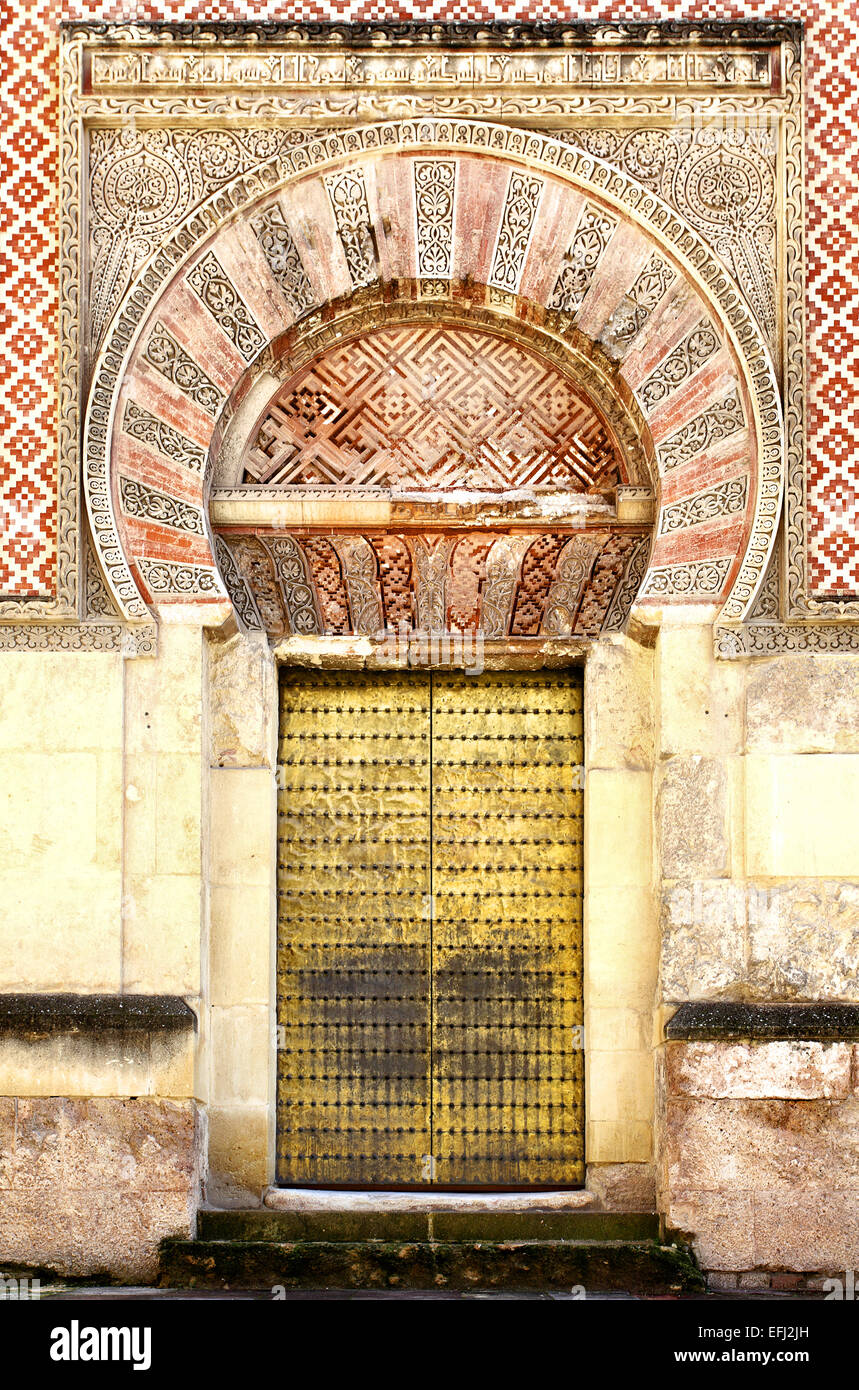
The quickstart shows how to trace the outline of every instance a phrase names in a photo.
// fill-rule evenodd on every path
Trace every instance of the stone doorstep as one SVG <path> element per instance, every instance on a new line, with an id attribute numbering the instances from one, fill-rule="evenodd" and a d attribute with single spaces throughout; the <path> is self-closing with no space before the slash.
<path id="1" fill-rule="evenodd" d="M 264 1204 L 269 1210 L 310 1214 L 338 1212 L 419 1213 L 448 1212 L 538 1212 L 580 1210 L 594 1207 L 596 1199 L 592 1193 L 582 1189 L 541 1192 L 515 1192 L 367 1191 L 326 1190 L 271 1187 L 264 1195 Z"/>
<path id="2" fill-rule="evenodd" d="M 203 1209 L 198 1213 L 197 1240 L 203 1243 L 359 1242 L 377 1245 L 381 1242 L 437 1242 L 560 1241 L 589 1244 L 657 1241 L 661 1228 L 656 1212 L 609 1212 L 570 1210 L 540 1211 L 368 1211 L 364 1210 L 282 1211 L 255 1208 L 218 1210 Z"/>
<path id="3" fill-rule="evenodd" d="M 168 1240 L 162 1243 L 158 1283 L 161 1288 L 282 1289 L 563 1289 L 568 1292 L 576 1285 L 588 1292 L 615 1290 L 672 1297 L 688 1291 L 704 1292 L 704 1279 L 685 1247 L 659 1245 L 656 1241 L 516 1240 L 341 1240 L 203 1240 Z"/>

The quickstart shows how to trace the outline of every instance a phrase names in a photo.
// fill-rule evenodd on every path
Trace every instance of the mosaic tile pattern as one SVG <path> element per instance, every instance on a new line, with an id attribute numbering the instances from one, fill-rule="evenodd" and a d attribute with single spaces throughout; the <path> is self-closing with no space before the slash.
<path id="1" fill-rule="evenodd" d="M 57 30 L 60 19 L 127 20 L 307 19 L 353 21 L 422 17 L 444 20 L 551 19 L 568 17 L 567 6 L 528 4 L 496 5 L 441 3 L 413 6 L 331 0 L 287 7 L 267 0 L 240 0 L 236 3 L 101 3 L 97 0 L 31 0 L 25 8 L 3 0 L 3 172 L 7 195 L 3 202 L 2 361 L 3 394 L 0 403 L 0 592 L 11 595 L 50 595 L 54 585 L 54 497 L 56 454 L 54 381 L 57 313 Z M 789 13 L 805 21 L 808 88 L 807 119 L 809 510 L 810 572 L 813 591 L 820 595 L 859 594 L 859 518 L 855 442 L 859 427 L 859 318 L 855 305 L 859 283 L 859 204 L 857 122 L 859 115 L 859 40 L 854 6 L 831 0 L 800 0 Z M 575 12 L 580 19 L 780 18 L 779 6 L 717 2 L 626 4 L 583 0 Z"/>

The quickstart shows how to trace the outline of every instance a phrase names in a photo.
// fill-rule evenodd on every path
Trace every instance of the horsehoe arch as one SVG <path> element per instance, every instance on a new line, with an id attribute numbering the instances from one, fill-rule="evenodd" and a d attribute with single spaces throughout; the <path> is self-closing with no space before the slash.
<path id="1" fill-rule="evenodd" d="M 97 359 L 85 419 L 84 488 L 97 554 L 121 613 L 131 624 L 146 621 L 160 597 L 144 580 L 153 562 L 144 531 L 122 512 L 118 494 L 118 459 L 134 484 L 135 454 L 129 447 L 128 412 L 143 421 L 136 434 L 155 448 L 160 494 L 201 517 L 189 530 L 167 532 L 157 558 L 165 573 L 184 567 L 186 596 L 203 605 L 225 601 L 207 509 L 216 453 L 228 421 L 262 363 L 272 366 L 285 343 L 298 363 L 343 333 L 331 324 L 340 312 L 369 304 L 358 323 L 372 323 L 372 303 L 407 297 L 412 316 L 458 317 L 457 290 L 466 285 L 483 323 L 496 333 L 532 331 L 572 376 L 589 355 L 592 392 L 614 402 L 619 432 L 637 438 L 658 497 L 655 539 L 638 597 L 655 606 L 693 601 L 721 605 L 720 621 L 742 622 L 755 600 L 775 544 L 784 479 L 783 419 L 772 359 L 757 320 L 733 279 L 695 231 L 661 199 L 607 162 L 543 134 L 476 121 L 430 119 L 371 125 L 298 143 L 212 195 L 156 252 L 123 298 Z M 215 411 L 177 399 L 185 429 L 167 426 L 147 404 L 154 374 L 144 356 L 154 327 L 164 320 L 193 360 L 196 341 L 218 341 L 221 378 Z M 420 160 L 452 166 L 454 186 L 432 278 L 425 277 L 414 173 Z M 611 342 L 612 315 L 630 288 L 622 274 L 658 263 L 663 277 L 661 300 L 646 307 L 644 345 L 621 351 Z M 583 268 L 574 255 L 574 233 L 598 210 L 616 235 L 583 265 L 592 307 L 585 331 L 581 326 L 582 294 L 565 295 L 564 285 Z M 267 212 L 285 253 L 306 289 L 297 296 L 274 274 L 255 223 Z M 693 507 L 713 480 L 724 487 L 729 506 L 691 536 L 671 518 Z M 713 402 L 731 402 L 735 416 L 728 430 L 710 427 Z M 338 210 L 335 185 L 351 179 L 351 197 Z"/>

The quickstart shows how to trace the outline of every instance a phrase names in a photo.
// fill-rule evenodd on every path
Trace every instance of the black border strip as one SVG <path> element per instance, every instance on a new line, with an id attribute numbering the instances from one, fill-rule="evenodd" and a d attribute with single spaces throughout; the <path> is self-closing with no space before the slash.
<path id="1" fill-rule="evenodd" d="M 33 1034 L 44 1035 L 55 1033 L 94 1033 L 106 1030 L 128 1032 L 197 1030 L 197 1016 L 182 997 L 167 995 L 134 995 L 9 993 L 0 995 L 0 1036 Z"/>
<path id="2" fill-rule="evenodd" d="M 726 1040 L 739 1039 L 754 1040 L 765 1039 L 840 1040 L 859 1039 L 859 1004 L 837 1003 L 754 1004 L 722 1001 L 695 1001 L 682 1004 L 665 1026 L 665 1036 L 668 1041 Z"/>
<path id="3" fill-rule="evenodd" d="M 612 21 L 608 20 L 565 20 L 528 22 L 512 20 L 464 21 L 423 20 L 405 21 L 322 21 L 222 20 L 148 21 L 131 19 L 123 21 L 63 20 L 59 28 L 65 33 L 127 42 L 131 30 L 139 38 L 187 41 L 209 36 L 219 39 L 263 38 L 268 41 L 289 41 L 297 44 L 319 42 L 349 48 L 375 41 L 437 43 L 452 46 L 500 46 L 514 48 L 536 44 L 550 47 L 625 41 L 654 47 L 671 40 L 702 46 L 722 46 L 736 42 L 770 44 L 784 40 L 802 43 L 804 28 L 802 21 L 789 19 L 673 20 Z"/>

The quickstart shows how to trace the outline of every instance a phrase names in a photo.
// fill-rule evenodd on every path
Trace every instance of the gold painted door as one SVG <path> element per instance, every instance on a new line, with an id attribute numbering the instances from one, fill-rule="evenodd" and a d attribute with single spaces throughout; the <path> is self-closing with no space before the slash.
<path id="1" fill-rule="evenodd" d="M 479 677 L 443 672 L 369 674 L 288 670 L 282 678 L 279 811 L 278 1048 L 278 1181 L 295 1184 L 498 1186 L 576 1185 L 584 1181 L 581 949 L 582 743 L 581 680 L 577 672 L 488 673 Z"/>

